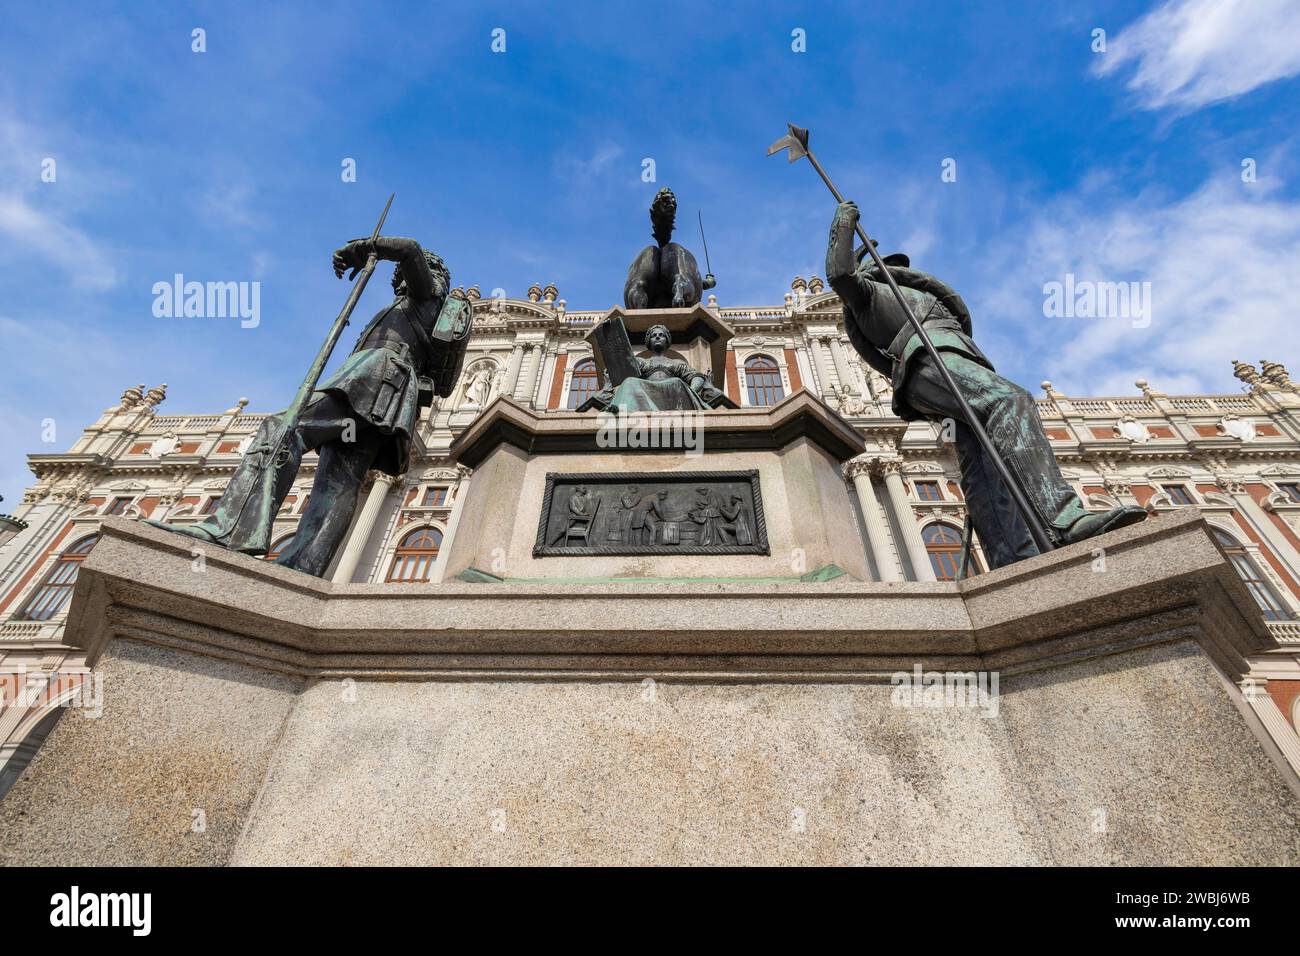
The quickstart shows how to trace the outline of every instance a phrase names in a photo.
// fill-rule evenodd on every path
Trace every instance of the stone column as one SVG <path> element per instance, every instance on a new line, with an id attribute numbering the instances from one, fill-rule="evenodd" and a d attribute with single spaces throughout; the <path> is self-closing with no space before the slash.
<path id="1" fill-rule="evenodd" d="M 529 343 L 525 345 L 526 353 L 518 396 L 519 400 L 527 405 L 531 405 L 533 393 L 535 389 L 541 362 L 542 350 L 540 343 Z"/>
<path id="2" fill-rule="evenodd" d="M 393 476 L 383 472 L 375 472 L 373 482 L 368 492 L 360 514 L 346 543 L 336 569 L 331 579 L 334 583 L 347 583 L 351 582 L 385 499 L 395 480 Z"/>
<path id="3" fill-rule="evenodd" d="M 858 499 L 864 522 L 864 530 L 881 581 L 898 581 L 903 579 L 888 540 L 888 533 L 870 471 L 871 463 L 869 459 L 854 459 L 845 465 L 844 472 L 852 480 Z"/>
<path id="4" fill-rule="evenodd" d="M 818 393 L 823 396 L 831 393 L 831 377 L 826 362 L 825 353 L 821 346 L 820 338 L 810 336 L 809 345 L 818 381 Z"/>
<path id="5" fill-rule="evenodd" d="M 935 576 L 901 474 L 901 460 L 884 460 L 881 465 L 888 494 L 916 581 L 936 581 Z"/>
<path id="6" fill-rule="evenodd" d="M 852 378 L 840 340 L 836 337 L 829 337 L 829 345 L 832 358 L 839 380 L 839 384 L 844 387 L 855 390 L 855 384 Z"/>
<path id="7" fill-rule="evenodd" d="M 525 348 L 522 344 L 515 344 L 508 361 L 505 373 L 505 379 L 501 393 L 513 398 L 518 382 Z"/>

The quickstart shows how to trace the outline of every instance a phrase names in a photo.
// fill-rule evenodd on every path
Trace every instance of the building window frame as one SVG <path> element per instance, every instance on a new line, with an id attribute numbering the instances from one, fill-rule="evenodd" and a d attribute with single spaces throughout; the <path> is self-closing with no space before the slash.
<path id="1" fill-rule="evenodd" d="M 1242 542 L 1238 536 L 1216 524 L 1210 524 L 1210 531 L 1234 570 L 1242 581 L 1266 621 L 1289 621 L 1298 618 L 1294 608 L 1277 588 L 1264 569 L 1262 555 L 1258 554 L 1257 550 Z"/>
<path id="2" fill-rule="evenodd" d="M 948 500 L 945 494 L 942 480 L 937 477 L 922 477 L 913 479 L 913 496 L 916 501 L 930 503 Z M 932 495 L 930 489 L 934 489 Z"/>
<path id="3" fill-rule="evenodd" d="M 562 405 L 565 410 L 573 411 L 590 397 L 600 390 L 599 372 L 594 357 L 587 356 L 577 360 L 566 373 L 565 399 Z"/>
<path id="4" fill-rule="evenodd" d="M 772 407 L 787 398 L 788 388 L 780 359 L 766 352 L 753 352 L 745 357 L 740 364 L 744 379 L 741 392 L 748 407 Z M 769 399 L 763 401 L 755 399 Z"/>
<path id="5" fill-rule="evenodd" d="M 46 622 L 65 613 L 78 577 L 81 564 L 100 538 L 98 532 L 82 537 L 60 553 L 34 590 L 14 616 L 15 621 Z"/>
<path id="6" fill-rule="evenodd" d="M 960 571 L 962 530 L 943 520 L 936 520 L 928 523 L 921 528 L 921 537 L 937 581 L 957 581 Z M 972 546 L 969 565 L 969 576 L 973 576 L 982 572 L 978 554 L 972 541 Z"/>
<path id="7" fill-rule="evenodd" d="M 433 525 L 421 525 L 403 532 L 390 560 L 386 583 L 428 583 L 439 558 L 445 538 L 443 530 Z M 422 546 L 426 540 L 433 540 L 432 548 Z"/>

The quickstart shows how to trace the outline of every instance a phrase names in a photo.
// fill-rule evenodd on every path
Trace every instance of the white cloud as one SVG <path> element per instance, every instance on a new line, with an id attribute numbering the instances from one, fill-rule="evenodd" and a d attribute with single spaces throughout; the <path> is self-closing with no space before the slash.
<path id="1" fill-rule="evenodd" d="M 556 171 L 559 176 L 579 188 L 589 185 L 595 180 L 602 178 L 613 169 L 615 162 L 624 155 L 624 149 L 617 144 L 606 142 L 596 146 L 589 156 L 583 157 L 569 150 L 559 153 L 556 158 Z M 635 167 L 629 167 L 627 178 L 631 179 L 633 171 L 639 175 L 640 166 L 638 162 Z"/>
<path id="2" fill-rule="evenodd" d="M 116 285 L 120 277 L 109 256 L 89 234 L 66 221 L 69 212 L 60 204 L 74 193 L 58 179 L 49 184 L 41 181 L 42 161 L 48 155 L 40 145 L 63 139 L 23 124 L 10 115 L 0 113 L 0 183 L 0 235 L 12 241 L 20 252 L 33 252 L 71 277 L 74 285 L 94 291 L 103 291 Z M 67 170 L 56 165 L 56 175 L 66 178 Z"/>
<path id="3" fill-rule="evenodd" d="M 1107 52 L 1098 57 L 1093 71 L 1103 76 L 1132 66 L 1127 85 L 1145 109 L 1169 107 L 1189 110 L 1246 93 L 1262 85 L 1300 73 L 1300 0 L 1169 0 L 1109 40 Z"/>
<path id="4" fill-rule="evenodd" d="M 72 277 L 74 285 L 96 291 L 103 291 L 117 284 L 120 276 L 95 241 L 84 232 L 59 220 L 55 215 L 44 212 L 14 193 L 0 193 L 0 233 L 25 249 L 34 251 Z"/>
<path id="5" fill-rule="evenodd" d="M 1095 194 L 1074 194 L 1038 209 L 1023 232 L 997 239 L 988 249 L 987 283 L 969 290 L 979 340 L 980 325 L 996 330 L 995 358 L 1015 351 L 1020 370 L 1029 365 L 1069 394 L 1132 394 L 1132 381 L 1145 376 L 1159 390 L 1221 392 L 1232 387 L 1230 360 L 1295 359 L 1295 305 L 1300 302 L 1300 201 L 1283 197 L 1267 183 L 1244 184 L 1234 176 L 1207 182 L 1194 193 L 1174 200 L 1147 195 L 1124 199 Z M 1050 318 L 1043 316 L 1043 284 L 1063 281 L 1068 272 L 1078 280 L 1151 282 L 1151 322 L 1145 329 L 1123 318 Z"/>

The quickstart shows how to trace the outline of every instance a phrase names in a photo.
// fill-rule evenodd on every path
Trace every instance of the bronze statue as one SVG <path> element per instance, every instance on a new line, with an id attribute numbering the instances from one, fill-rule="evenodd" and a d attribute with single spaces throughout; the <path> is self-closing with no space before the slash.
<path id="1" fill-rule="evenodd" d="M 826 277 L 843 304 L 845 328 L 853 345 L 871 367 L 892 379 L 894 412 L 902 419 L 953 420 L 962 489 L 973 523 L 993 568 L 1040 553 L 981 442 L 977 441 L 962 408 L 940 374 L 875 261 L 857 265 L 869 250 L 852 250 L 860 212 L 854 202 L 840 202 L 833 219 L 826 255 Z M 960 296 L 934 276 L 911 268 L 907 256 L 898 254 L 880 260 L 900 288 L 912 314 L 919 318 L 943 363 L 990 438 L 994 448 L 1022 484 L 1030 504 L 1058 545 L 1072 543 L 1143 520 L 1147 512 L 1136 506 L 1120 507 L 1104 513 L 1089 512 L 1062 476 L 1029 392 L 997 374 L 992 364 L 971 339 L 971 318 Z"/>
<path id="2" fill-rule="evenodd" d="M 694 306 L 700 302 L 703 291 L 714 287 L 716 283 L 711 273 L 701 278 L 695 257 L 681 245 L 671 241 L 677 207 L 676 199 L 671 189 L 664 187 L 656 195 L 650 208 L 652 231 L 656 244 L 643 249 L 630 266 L 624 290 L 624 304 L 628 309 L 679 308 Z"/>
<path id="3" fill-rule="evenodd" d="M 622 318 L 616 315 L 604 321 L 597 331 L 597 341 L 610 378 L 603 388 L 586 400 L 577 410 L 584 411 L 592 409 L 640 412 L 663 411 L 705 411 L 719 407 L 736 408 L 735 403 L 709 381 L 709 376 L 689 365 L 686 361 L 669 357 L 665 354 L 671 344 L 671 333 L 665 325 L 653 325 L 645 333 L 644 343 L 651 354 L 649 358 L 640 358 L 633 353 Z"/>
<path id="4" fill-rule="evenodd" d="M 347 533 L 366 471 L 374 468 L 396 476 L 407 470 L 411 438 L 420 413 L 436 396 L 448 397 L 458 380 L 473 317 L 469 300 L 449 295 L 450 275 L 442 260 L 410 238 L 379 237 L 378 228 L 371 238 L 352 241 L 333 253 L 333 270 L 340 279 L 348 268 L 362 276 L 289 411 L 266 418 L 212 515 L 197 525 L 157 525 L 230 550 L 259 555 L 268 551 L 272 523 L 298 471 L 303 453 L 315 450 L 320 454 L 309 501 L 293 539 L 276 558 L 277 563 L 322 577 Z M 361 333 L 350 356 L 325 383 L 315 382 L 377 259 L 394 261 L 393 301 L 374 316 Z"/>

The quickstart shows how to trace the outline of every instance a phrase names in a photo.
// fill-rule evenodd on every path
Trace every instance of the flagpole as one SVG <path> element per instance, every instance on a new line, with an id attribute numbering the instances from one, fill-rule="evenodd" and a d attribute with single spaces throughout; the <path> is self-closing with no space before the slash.
<path id="1" fill-rule="evenodd" d="M 855 225 L 855 229 L 898 302 L 949 392 L 953 395 L 966 425 L 971 429 L 1011 496 L 1040 552 L 1046 553 L 1055 547 L 1039 515 L 1032 507 L 1021 483 L 1004 462 L 925 329 L 921 320 L 912 311 L 895 280 L 859 220 Z M 769 147 L 768 155 L 790 148 L 790 163 L 805 155 L 839 204 L 846 201 L 808 146 L 808 131 L 788 123 L 789 134 Z"/>

